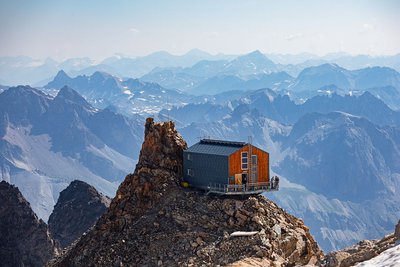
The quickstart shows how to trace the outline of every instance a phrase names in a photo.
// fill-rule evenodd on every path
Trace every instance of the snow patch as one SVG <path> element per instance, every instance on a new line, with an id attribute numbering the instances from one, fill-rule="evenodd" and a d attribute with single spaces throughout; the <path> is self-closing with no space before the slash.
<path id="1" fill-rule="evenodd" d="M 127 89 L 122 92 L 127 95 L 132 95 L 132 92 L 128 89 Z"/>
<path id="2" fill-rule="evenodd" d="M 399 267 L 400 265 L 400 244 L 397 244 L 397 245 L 389 249 L 388 249 L 377 256 L 367 261 L 362 262 L 355 265 L 357 267 L 374 267 L 378 266 L 383 267 Z"/>

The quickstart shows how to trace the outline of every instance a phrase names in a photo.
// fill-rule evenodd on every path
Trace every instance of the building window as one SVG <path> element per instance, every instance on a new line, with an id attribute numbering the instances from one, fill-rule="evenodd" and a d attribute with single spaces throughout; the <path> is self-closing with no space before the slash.
<path id="1" fill-rule="evenodd" d="M 194 170 L 192 169 L 187 169 L 187 174 L 188 176 L 192 176 L 193 178 L 194 174 Z"/>
<path id="2" fill-rule="evenodd" d="M 252 155 L 251 162 L 252 165 L 257 165 L 257 155 Z"/>
<path id="3" fill-rule="evenodd" d="M 192 161 L 192 155 L 191 154 L 187 154 L 187 159 L 190 161 Z"/>
<path id="4" fill-rule="evenodd" d="M 242 170 L 247 170 L 248 168 L 248 152 L 242 152 L 241 155 L 241 166 Z"/>

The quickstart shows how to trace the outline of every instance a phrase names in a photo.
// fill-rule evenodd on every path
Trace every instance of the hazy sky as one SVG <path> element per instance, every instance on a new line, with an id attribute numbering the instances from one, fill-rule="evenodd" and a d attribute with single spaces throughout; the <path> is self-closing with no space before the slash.
<path id="1" fill-rule="evenodd" d="M 37 58 L 53 57 L 58 59 L 86 56 L 99 59 L 118 53 L 136 56 L 145 55 L 158 50 L 165 50 L 173 54 L 182 54 L 193 48 L 198 48 L 212 53 L 243 54 L 257 49 L 265 53 L 294 53 L 309 52 L 321 55 L 332 52 L 344 51 L 353 54 L 393 54 L 400 53 L 400 1 L 394 0 L 325 1 L 309 0 L 287 1 L 245 0 L 241 1 L 227 0 L 223 1 L 217 0 L 186 1 L 174 0 L 146 1 L 56 0 L 12 0 L 8 1 L 0 0 L 0 55 L 26 55 Z"/>

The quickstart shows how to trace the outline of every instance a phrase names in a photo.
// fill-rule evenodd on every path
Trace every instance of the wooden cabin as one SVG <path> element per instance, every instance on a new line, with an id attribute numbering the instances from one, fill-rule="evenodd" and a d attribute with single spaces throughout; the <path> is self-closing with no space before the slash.
<path id="1" fill-rule="evenodd" d="M 248 143 L 206 139 L 203 139 L 183 152 L 183 163 L 184 173 L 183 180 L 188 183 L 191 187 L 203 189 L 211 193 L 226 194 L 257 194 L 266 191 L 277 190 L 279 181 L 275 179 L 276 183 L 271 183 L 269 171 L 269 153 Z"/>

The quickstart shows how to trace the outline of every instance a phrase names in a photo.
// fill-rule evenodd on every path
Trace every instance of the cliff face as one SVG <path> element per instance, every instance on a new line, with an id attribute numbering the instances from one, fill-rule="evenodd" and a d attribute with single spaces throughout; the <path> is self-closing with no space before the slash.
<path id="1" fill-rule="evenodd" d="M 17 187 L 11 185 L 4 181 L 0 181 L 0 256 L 1 266 L 19 267 L 20 266 L 36 266 L 41 267 L 49 260 L 58 253 L 57 247 L 51 238 L 46 224 L 36 216 L 32 210 L 29 203 L 25 199 L 20 192 Z"/>
<path id="2" fill-rule="evenodd" d="M 234 264 L 239 260 L 247 257 L 270 264 L 290 263 L 295 264 L 314 263 L 323 255 L 302 221 L 287 213 L 263 196 L 236 198 L 228 197 L 208 196 L 201 192 L 181 188 L 179 184 L 182 173 L 182 153 L 187 145 L 175 128 L 172 122 L 154 123 L 152 119 L 147 119 L 145 127 L 145 138 L 140 155 L 139 161 L 133 174 L 128 175 L 120 187 L 108 210 L 98 221 L 96 225 L 63 255 L 52 262 L 49 266 L 199 266 L 204 265 L 209 266 Z M 239 231 L 246 231 L 245 236 L 235 236 L 230 234 Z"/>
<path id="3" fill-rule="evenodd" d="M 92 226 L 94 225 L 97 220 L 107 209 L 110 203 L 110 199 L 107 197 L 99 193 L 93 186 L 81 181 L 75 180 L 65 189 L 60 194 L 60 196 L 49 219 L 49 229 L 54 239 L 60 242 L 61 246 L 65 247 L 69 245 L 78 238 Z"/>

